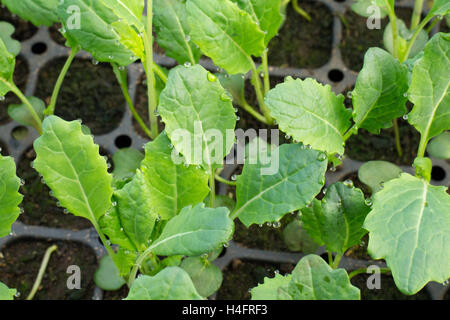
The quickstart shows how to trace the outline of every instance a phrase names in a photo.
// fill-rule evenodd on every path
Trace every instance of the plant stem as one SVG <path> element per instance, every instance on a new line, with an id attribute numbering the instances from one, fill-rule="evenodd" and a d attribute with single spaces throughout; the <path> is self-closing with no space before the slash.
<path id="1" fill-rule="evenodd" d="M 34 297 L 42 281 L 42 279 L 45 273 L 50 258 L 52 253 L 58 249 L 58 248 L 55 244 L 47 249 L 45 253 L 36 279 L 34 283 L 31 291 L 27 297 L 26 300 L 32 300 Z"/>
<path id="2" fill-rule="evenodd" d="M 411 24 L 410 29 L 413 30 L 418 26 L 421 18 L 421 16 L 424 0 L 416 0 L 415 3 L 413 11 L 411 20 Z"/>
<path id="3" fill-rule="evenodd" d="M 309 22 L 312 20 L 309 14 L 301 8 L 298 4 L 298 0 L 292 0 L 292 5 L 295 11 L 302 16 Z"/>
<path id="4" fill-rule="evenodd" d="M 245 100 L 241 106 L 243 109 L 249 113 L 258 120 L 263 123 L 268 124 L 269 124 L 267 120 L 264 116 L 254 109 L 254 107 L 250 106 Z"/>
<path id="5" fill-rule="evenodd" d="M 54 114 L 57 101 L 60 90 L 63 82 L 72 63 L 76 55 L 79 51 L 79 49 L 77 48 L 72 48 L 71 52 L 62 69 L 59 75 L 52 94 L 50 103 L 45 112 L 46 115 L 52 115 Z"/>
<path id="6" fill-rule="evenodd" d="M 342 254 L 337 254 L 334 260 L 332 267 L 334 269 L 338 268 L 340 261 L 342 257 Z"/>
<path id="7" fill-rule="evenodd" d="M 215 179 L 220 182 L 231 186 L 236 186 L 236 182 L 234 181 L 230 181 L 221 177 L 220 175 L 216 173 L 215 175 Z"/>
<path id="8" fill-rule="evenodd" d="M 428 140 L 426 136 L 426 134 L 422 135 L 421 136 L 421 137 L 418 150 L 417 157 L 424 157 L 426 149 L 427 143 L 428 145 Z"/>
<path id="9" fill-rule="evenodd" d="M 432 23 L 427 27 L 426 32 L 429 34 L 435 26 L 439 21 L 439 19 L 435 18 L 437 19 L 434 19 Z"/>
<path id="10" fill-rule="evenodd" d="M 333 265 L 333 257 L 331 253 L 332 252 L 328 252 L 328 256 L 329 266 L 332 267 Z"/>
<path id="11" fill-rule="evenodd" d="M 264 91 L 266 95 L 269 92 L 270 88 L 270 77 L 268 69 L 268 49 L 266 48 L 262 56 L 263 71 L 264 77 Z"/>
<path id="12" fill-rule="evenodd" d="M 151 133 L 150 137 L 154 139 L 159 135 L 157 115 L 156 117 L 155 113 L 157 105 L 155 85 L 155 79 L 153 57 L 153 36 L 152 32 L 153 20 L 153 0 L 147 0 L 147 30 L 143 33 L 143 38 L 145 50 L 145 62 L 144 66 L 147 78 L 148 109 L 149 114 L 150 128 Z"/>
<path id="13" fill-rule="evenodd" d="M 273 123 L 273 119 L 270 115 L 270 111 L 266 105 L 265 106 L 264 97 L 261 81 L 254 63 L 252 59 L 251 64 L 252 62 L 252 76 L 253 80 L 252 83 L 255 88 L 256 93 L 258 102 L 263 113 L 266 119 L 268 124 L 272 124 Z"/>
<path id="14" fill-rule="evenodd" d="M 393 48 L 394 54 L 393 54 L 395 58 L 398 58 L 398 30 L 396 24 L 396 17 L 394 9 L 390 4 L 388 0 L 384 0 L 386 7 L 387 5 L 388 11 L 389 19 L 391 23 L 391 26 L 393 38 Z"/>
<path id="15" fill-rule="evenodd" d="M 405 52 L 405 54 L 401 62 L 403 62 L 407 60 L 409 56 L 410 52 L 415 41 L 420 32 L 425 26 L 433 17 L 432 15 L 427 15 L 417 28 L 416 28 L 414 33 L 410 40 L 408 42 L 407 48 Z"/>
<path id="16" fill-rule="evenodd" d="M 209 181 L 210 186 L 210 206 L 211 208 L 215 208 L 215 169 L 214 171 L 211 167 L 210 182 Z"/>
<path id="17" fill-rule="evenodd" d="M 97 221 L 93 220 L 95 221 L 92 222 L 99 236 L 101 241 L 111 258 L 114 258 L 115 254 L 115 253 L 111 246 L 109 241 L 106 238 Z"/>
<path id="18" fill-rule="evenodd" d="M 395 138 L 396 148 L 397 152 L 400 158 L 402 156 L 403 152 L 402 153 L 402 148 L 400 138 L 399 129 L 397 119 L 393 119 L 393 126 Z"/>
<path id="19" fill-rule="evenodd" d="M 164 83 L 168 82 L 167 81 L 167 77 L 166 75 L 159 65 L 155 63 L 153 63 L 153 67 L 156 74 L 163 82 Z"/>
<path id="20" fill-rule="evenodd" d="M 363 273 L 367 273 L 367 268 L 363 268 L 355 270 L 350 273 L 349 274 L 349 278 L 350 280 L 355 276 Z M 391 272 L 391 269 L 389 268 L 380 268 L 380 273 L 387 273 Z"/>
<path id="21" fill-rule="evenodd" d="M 22 93 L 18 87 L 13 83 L 9 82 L 2 78 L 0 78 L 0 81 L 4 83 L 22 102 L 26 107 L 35 121 L 38 127 L 36 129 L 41 136 L 42 132 L 42 122 L 40 118 L 36 112 L 34 108 L 29 101 Z"/>
<path id="22" fill-rule="evenodd" d="M 120 70 L 118 70 L 118 66 L 116 64 L 112 64 L 114 71 L 115 69 L 115 74 L 119 84 L 120 84 L 123 94 L 124 97 L 126 101 L 133 116 L 138 123 L 144 131 L 149 137 L 151 137 L 151 133 L 149 129 L 143 120 L 137 112 L 135 108 L 131 98 L 129 94 L 128 85 L 128 83 L 124 82 L 122 78 L 120 78 Z"/>

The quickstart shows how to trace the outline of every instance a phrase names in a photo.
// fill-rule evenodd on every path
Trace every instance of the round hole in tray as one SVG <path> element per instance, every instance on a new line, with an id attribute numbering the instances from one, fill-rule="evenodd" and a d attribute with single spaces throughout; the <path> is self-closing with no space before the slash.
<path id="1" fill-rule="evenodd" d="M 328 76 L 329 80 L 333 82 L 340 82 L 344 79 L 344 75 L 342 71 L 338 69 L 333 69 L 329 71 Z"/>
<path id="2" fill-rule="evenodd" d="M 445 171 L 442 167 L 438 166 L 434 166 L 432 167 L 431 178 L 436 181 L 440 181 L 444 180 L 446 176 L 446 172 Z"/>
<path id="3" fill-rule="evenodd" d="M 40 55 L 46 52 L 47 50 L 47 45 L 43 42 L 38 42 L 34 44 L 33 43 L 31 50 L 34 54 Z"/>
<path id="4" fill-rule="evenodd" d="M 21 141 L 27 138 L 29 131 L 27 127 L 23 126 L 16 126 L 12 131 L 12 136 L 15 140 L 20 141 Z"/>
<path id="5" fill-rule="evenodd" d="M 132 139 L 127 135 L 120 135 L 115 139 L 115 143 L 116 147 L 120 149 L 125 148 L 129 148 L 132 144 Z"/>

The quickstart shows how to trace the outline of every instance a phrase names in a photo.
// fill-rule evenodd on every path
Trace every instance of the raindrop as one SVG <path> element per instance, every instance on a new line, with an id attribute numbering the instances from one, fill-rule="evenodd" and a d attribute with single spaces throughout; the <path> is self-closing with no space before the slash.
<path id="1" fill-rule="evenodd" d="M 188 43 L 191 39 L 190 35 L 186 35 L 185 39 Z"/>
<path id="2" fill-rule="evenodd" d="M 221 100 L 224 101 L 231 101 L 230 97 L 229 96 L 225 91 L 221 96 Z"/>
<path id="3" fill-rule="evenodd" d="M 223 247 L 226 248 L 230 247 L 229 246 L 229 243 L 224 243 Z"/>
<path id="4" fill-rule="evenodd" d="M 347 94 L 347 98 L 351 99 L 352 97 L 352 91 L 348 91 Z"/>
<path id="5" fill-rule="evenodd" d="M 5 96 L 0 96 L 0 101 L 4 101 L 6 99 Z"/>
<path id="6" fill-rule="evenodd" d="M 236 175 L 232 175 L 231 180 L 236 181 L 236 177 L 237 179 Z"/>
<path id="7" fill-rule="evenodd" d="M 406 91 L 403 95 L 403 97 L 408 97 L 408 93 Z"/>
<path id="8" fill-rule="evenodd" d="M 184 67 L 188 68 L 191 67 L 191 63 L 189 62 L 185 62 L 184 65 Z"/>
<path id="9" fill-rule="evenodd" d="M 65 209 L 64 208 L 63 213 L 67 215 L 67 214 L 71 213 L 67 210 L 69 209 Z"/>
<path id="10" fill-rule="evenodd" d="M 326 153 L 322 152 L 321 151 L 318 155 L 317 159 L 320 161 L 323 161 L 327 159 L 327 157 Z"/>
<path id="11" fill-rule="evenodd" d="M 275 222 L 271 225 L 275 228 L 279 228 L 281 226 L 281 222 L 277 221 L 278 222 Z"/>
<path id="12" fill-rule="evenodd" d="M 240 119 L 240 117 L 238 115 L 236 118 L 236 121 L 239 121 Z"/>
<path id="13" fill-rule="evenodd" d="M 99 61 L 95 59 L 93 59 L 92 62 L 93 65 L 98 65 L 99 63 Z"/>
<path id="14" fill-rule="evenodd" d="M 366 200 L 365 198 L 365 204 L 368 206 L 372 206 L 373 203 L 372 202 L 371 198 L 367 198 Z"/>
<path id="15" fill-rule="evenodd" d="M 408 120 L 408 114 L 404 114 L 406 115 L 403 115 L 403 118 L 402 116 L 403 120 Z"/>
<path id="16" fill-rule="evenodd" d="M 22 178 L 20 181 L 20 185 L 23 186 L 25 185 L 25 182 Z"/>
<path id="17" fill-rule="evenodd" d="M 352 188 L 354 185 L 352 180 L 348 179 L 343 182 L 345 186 L 350 187 L 348 188 Z"/>
<path id="18" fill-rule="evenodd" d="M 209 72 L 207 76 L 208 80 L 208 81 L 213 82 L 214 82 L 218 79 L 217 78 L 214 74 L 210 73 Z"/>

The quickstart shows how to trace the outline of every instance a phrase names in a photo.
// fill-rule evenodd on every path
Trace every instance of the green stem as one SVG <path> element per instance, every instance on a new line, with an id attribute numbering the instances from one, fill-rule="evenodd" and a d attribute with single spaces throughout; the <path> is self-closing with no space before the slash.
<path id="1" fill-rule="evenodd" d="M 357 124 L 356 123 L 345 133 L 343 138 L 344 142 L 348 140 L 354 133 L 356 131 L 353 129 L 357 128 Z"/>
<path id="2" fill-rule="evenodd" d="M 429 34 L 435 26 L 440 20 L 436 18 L 437 19 L 434 19 L 432 23 L 427 27 L 426 32 Z"/>
<path id="3" fill-rule="evenodd" d="M 157 103 L 155 85 L 154 63 L 153 60 L 153 36 L 152 32 L 153 20 L 153 0 L 149 0 L 147 3 L 147 29 L 143 36 L 145 51 L 145 63 L 144 65 L 147 78 L 148 109 L 149 115 L 150 127 L 151 133 L 150 138 L 155 139 L 159 134 L 157 117 L 155 114 Z"/>
<path id="4" fill-rule="evenodd" d="M 412 14 L 411 23 L 410 29 L 413 30 L 418 26 L 421 18 L 421 16 L 424 0 L 416 0 L 415 2 L 414 9 Z"/>
<path id="5" fill-rule="evenodd" d="M 112 65 L 115 70 L 115 74 L 119 84 L 120 84 L 123 94 L 124 97 L 126 101 L 133 116 L 138 123 L 144 131 L 149 137 L 151 137 L 151 133 L 149 129 L 143 120 L 137 112 L 135 108 L 131 98 L 129 94 L 128 88 L 128 84 L 121 79 L 120 76 L 120 70 L 118 70 L 118 66 L 116 64 L 112 64 Z"/>
<path id="6" fill-rule="evenodd" d="M 165 84 L 167 81 L 167 77 L 165 73 L 158 64 L 154 63 L 153 62 L 153 67 L 156 74 L 163 82 Z"/>
<path id="7" fill-rule="evenodd" d="M 270 77 L 268 69 L 268 49 L 266 48 L 262 56 L 263 71 L 264 77 L 264 91 L 266 95 L 270 90 Z"/>
<path id="8" fill-rule="evenodd" d="M 328 256 L 329 266 L 332 267 L 333 265 L 333 257 L 331 253 L 332 252 L 328 252 Z"/>
<path id="9" fill-rule="evenodd" d="M 27 297 L 26 300 L 32 300 L 34 297 L 41 283 L 49 262 L 52 253 L 58 249 L 58 248 L 55 244 L 47 249 L 45 253 L 36 279 L 34 283 L 31 291 Z"/>
<path id="10" fill-rule="evenodd" d="M 295 11 L 302 16 L 309 22 L 313 21 L 312 20 L 309 14 L 301 8 L 300 7 L 298 4 L 298 0 L 292 0 L 292 4 Z"/>
<path id="11" fill-rule="evenodd" d="M 264 95 L 260 78 L 257 71 L 256 67 L 253 61 L 251 59 L 252 69 L 252 76 L 253 80 L 252 83 L 255 88 L 257 99 L 261 109 L 267 121 L 267 123 L 272 124 L 273 120 L 271 116 L 270 115 L 270 111 L 266 105 L 265 104 L 264 99 Z"/>
<path id="12" fill-rule="evenodd" d="M 148 255 L 150 255 L 154 249 L 158 244 L 148 247 L 137 259 L 136 262 L 131 270 L 128 282 L 128 287 L 131 288 L 139 270 L 141 265 Z"/>
<path id="13" fill-rule="evenodd" d="M 398 58 L 398 31 L 396 23 L 396 17 L 395 13 L 394 8 L 392 8 L 388 0 L 384 0 L 385 4 L 388 9 L 388 13 L 391 24 L 392 33 L 393 37 L 393 48 L 394 54 L 393 54 L 395 58 Z"/>
<path id="14" fill-rule="evenodd" d="M 367 273 L 367 268 L 363 268 L 355 270 L 350 273 L 349 272 L 349 277 L 350 281 L 354 276 L 364 273 Z M 387 273 L 391 272 L 391 269 L 389 268 L 381 268 L 379 269 L 380 273 Z"/>
<path id="15" fill-rule="evenodd" d="M 268 124 L 269 124 L 267 120 L 264 116 L 254 109 L 255 108 L 251 106 L 246 102 L 248 101 L 244 101 L 240 106 L 258 120 L 263 123 Z"/>
<path id="16" fill-rule="evenodd" d="M 426 149 L 427 143 L 428 145 L 428 140 L 426 136 L 428 136 L 425 134 L 423 135 L 421 135 L 421 137 L 418 150 L 417 157 L 424 157 Z"/>
<path id="17" fill-rule="evenodd" d="M 220 175 L 216 173 L 215 175 L 215 179 L 220 182 L 231 186 L 236 186 L 236 182 L 234 181 L 230 181 L 221 177 Z"/>
<path id="18" fill-rule="evenodd" d="M 63 67 L 63 68 L 60 73 L 56 83 L 52 94 L 50 103 L 45 112 L 46 115 L 52 115 L 54 114 L 57 101 L 60 90 L 63 82 L 72 63 L 76 55 L 79 51 L 79 49 L 77 48 L 72 48 L 71 52 Z"/>
<path id="19" fill-rule="evenodd" d="M 401 157 L 403 153 L 400 139 L 399 129 L 397 119 L 393 119 L 393 126 L 395 138 L 396 148 L 397 152 L 399 157 Z"/>
<path id="20" fill-rule="evenodd" d="M 211 208 L 215 208 L 215 172 L 212 168 L 211 171 L 209 184 L 210 186 L 210 206 Z"/>
<path id="21" fill-rule="evenodd" d="M 22 93 L 18 87 L 13 83 L 6 80 L 0 77 L 0 81 L 4 83 L 22 102 L 26 107 L 35 121 L 38 127 L 36 129 L 41 136 L 42 133 L 42 121 L 29 101 Z"/>
<path id="22" fill-rule="evenodd" d="M 334 269 L 338 268 L 340 261 L 342 257 L 342 254 L 337 254 L 334 260 L 332 267 Z"/>
<path id="23" fill-rule="evenodd" d="M 99 236 L 101 241 L 110 257 L 113 258 L 115 257 L 115 253 L 111 246 L 109 241 L 106 238 L 103 232 L 100 227 L 100 226 L 96 220 L 95 220 L 92 222 Z"/>
<path id="24" fill-rule="evenodd" d="M 401 62 L 403 62 L 407 60 L 409 56 L 410 52 L 415 41 L 420 32 L 425 26 L 433 17 L 433 15 L 427 15 L 417 28 L 416 28 L 414 33 L 410 40 L 408 42 L 407 48 L 405 52 L 405 54 Z"/>

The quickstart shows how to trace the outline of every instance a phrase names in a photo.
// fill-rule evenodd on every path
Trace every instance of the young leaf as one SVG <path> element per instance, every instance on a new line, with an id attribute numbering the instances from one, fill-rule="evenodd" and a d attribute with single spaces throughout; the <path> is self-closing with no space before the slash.
<path id="1" fill-rule="evenodd" d="M 113 175 L 116 180 L 122 180 L 131 178 L 135 175 L 136 171 L 140 166 L 143 159 L 144 159 L 144 155 L 139 151 L 133 148 L 125 148 L 120 150 L 119 150 L 114 154 L 113 158 L 114 168 Z"/>
<path id="2" fill-rule="evenodd" d="M 7 7 L 12 13 L 16 14 L 25 20 L 32 22 L 36 26 L 40 26 L 44 25 L 50 27 L 54 23 L 59 22 L 56 10 L 58 4 L 58 0 L 19 0 L 21 1 L 13 0 L 2 0 L 2 4 L 7 6 Z"/>
<path id="3" fill-rule="evenodd" d="M 182 208 L 202 202 L 209 192 L 208 183 L 208 176 L 204 171 L 193 166 L 189 166 L 174 163 L 171 156 L 172 150 L 169 146 L 171 143 L 164 131 L 154 141 L 149 143 L 145 146 L 146 152 L 145 158 L 142 162 L 141 169 L 146 179 L 149 189 L 149 196 L 152 208 L 164 221 L 170 219 L 178 214 Z"/>
<path id="4" fill-rule="evenodd" d="M 292 279 L 288 287 L 288 292 L 294 300 L 360 300 L 360 290 L 351 285 L 347 272 L 343 269 L 339 269 L 333 270 L 320 256 L 314 255 L 308 255 L 300 260 L 292 273 Z"/>
<path id="5" fill-rule="evenodd" d="M 182 269 L 178 267 L 169 267 L 164 269 L 156 275 L 152 277 L 144 275 L 139 277 L 134 281 L 126 300 L 204 300 L 197 292 L 188 274 Z"/>
<path id="6" fill-rule="evenodd" d="M 43 134 L 34 143 L 34 148 L 37 156 L 33 166 L 43 177 L 55 196 L 63 207 L 67 208 L 74 215 L 83 217 L 89 220 L 95 225 L 111 206 L 112 189 L 111 185 L 112 177 L 108 174 L 106 161 L 99 153 L 99 146 L 95 144 L 92 137 L 83 134 L 80 121 L 67 122 L 55 116 L 50 116 L 43 121 Z"/>
<path id="7" fill-rule="evenodd" d="M 40 128 L 40 124 L 36 122 L 36 121 L 31 115 L 24 103 L 20 104 L 10 104 L 8 107 L 8 113 L 11 118 L 17 122 L 25 126 L 32 126 L 38 130 Z M 38 98 L 34 97 L 28 97 L 29 102 L 30 102 L 40 119 L 43 120 L 44 116 L 44 111 L 46 107 L 44 102 Z"/>
<path id="8" fill-rule="evenodd" d="M 135 27 L 139 32 L 144 31 L 144 24 L 142 21 L 143 14 L 145 3 L 145 1 L 139 0 L 108 0 L 104 1 L 105 5 L 109 7 L 119 19 L 124 21 L 127 25 Z"/>
<path id="9" fill-rule="evenodd" d="M 370 48 L 365 55 L 363 68 L 359 74 L 356 83 L 355 88 L 352 93 L 354 112 L 353 116 L 355 123 L 358 128 L 363 128 L 373 133 L 378 134 L 381 129 L 392 127 L 392 120 L 406 114 L 406 109 L 405 104 L 407 100 L 406 93 L 408 89 L 408 74 L 407 67 L 402 64 L 389 53 L 379 48 Z"/>
<path id="10" fill-rule="evenodd" d="M 295 219 L 287 225 L 283 231 L 283 240 L 290 251 L 297 252 L 301 252 L 305 254 L 309 254 L 314 253 L 319 249 L 319 245 L 310 237 L 306 231 L 303 226 L 303 222 L 299 219 Z"/>
<path id="11" fill-rule="evenodd" d="M 99 262 L 99 266 L 94 275 L 94 280 L 97 286 L 104 290 L 109 291 L 114 291 L 120 289 L 125 283 L 124 279 L 120 275 L 119 271 L 116 266 L 113 260 L 109 255 L 105 255 Z"/>
<path id="12" fill-rule="evenodd" d="M 379 9 L 380 16 L 378 17 L 383 18 L 385 18 L 388 14 L 388 10 L 385 4 L 385 0 L 357 0 L 351 5 L 351 9 L 359 15 L 365 17 L 369 17 L 373 15 L 378 11 L 374 11 Z"/>
<path id="13" fill-rule="evenodd" d="M 224 73 L 220 73 L 216 75 L 224 89 L 230 93 L 233 99 L 233 102 L 241 106 L 245 104 L 245 77 L 241 74 L 229 75 Z"/>
<path id="14" fill-rule="evenodd" d="M 275 274 L 275 278 L 264 278 L 264 283 L 260 284 L 256 287 L 251 290 L 252 300 L 283 300 L 279 295 L 280 288 L 284 288 L 284 291 L 287 291 L 288 285 L 292 279 L 292 275 L 283 276 L 279 274 Z"/>
<path id="15" fill-rule="evenodd" d="M 115 30 L 112 24 L 120 20 L 103 1 L 79 0 L 59 2 L 57 11 L 65 30 L 65 36 L 69 41 L 72 46 L 78 45 L 83 49 L 91 53 L 94 59 L 101 62 L 105 62 L 116 63 L 122 66 L 128 65 L 136 60 L 136 58 L 129 49 L 121 43 L 122 38 Z M 74 8 L 75 5 L 79 10 L 79 16 L 74 16 L 70 8 Z M 79 22 L 78 27 L 75 22 Z M 81 20 L 76 21 L 77 17 Z"/>
<path id="16" fill-rule="evenodd" d="M 236 117 L 231 100 L 215 76 L 199 65 L 190 67 L 178 66 L 170 71 L 166 87 L 161 94 L 158 110 L 166 126 L 166 132 L 175 148 L 185 157 L 186 163 L 191 164 L 202 165 L 210 173 L 213 167 L 221 166 L 224 158 L 230 151 L 235 140 L 228 137 L 231 132 L 234 139 L 234 130 L 236 122 Z"/>
<path id="17" fill-rule="evenodd" d="M 271 164 L 278 164 L 278 169 L 276 173 L 271 175 L 262 175 L 262 164 L 244 164 L 242 175 L 237 178 L 237 187 L 236 191 L 237 203 L 233 216 L 238 218 L 247 226 L 280 220 L 285 214 L 303 208 L 319 193 L 324 184 L 324 177 L 327 166 L 326 155 L 322 152 L 305 148 L 297 144 L 284 144 L 272 153 Z"/>
<path id="18" fill-rule="evenodd" d="M 6 45 L 0 37 L 0 96 L 5 96 L 10 90 L 10 86 L 6 83 L 12 83 L 13 79 L 12 78 L 14 73 L 15 65 L 15 56 L 8 51 Z"/>
<path id="19" fill-rule="evenodd" d="M 404 56 L 407 43 L 406 41 L 411 39 L 413 35 L 414 31 L 410 31 L 406 25 L 402 20 L 397 18 L 396 24 L 398 32 L 399 54 L 400 57 Z M 419 33 L 413 45 L 409 54 L 409 59 L 414 57 L 423 50 L 428 40 L 428 33 L 422 29 Z M 383 36 L 383 43 L 386 49 L 392 54 L 394 54 L 393 42 L 392 27 L 390 22 L 385 28 Z"/>
<path id="20" fill-rule="evenodd" d="M 23 197 L 19 192 L 20 184 L 20 180 L 16 175 L 16 167 L 13 158 L 9 157 L 3 157 L 0 153 L 0 229 L 0 237 L 8 235 L 11 231 L 11 226 L 17 219 L 20 213 L 19 205 L 22 201 Z"/>
<path id="21" fill-rule="evenodd" d="M 187 62 L 193 64 L 197 64 L 201 56 L 201 51 L 190 39 L 190 27 L 187 19 L 186 2 L 181 0 L 155 0 L 153 5 L 155 14 L 154 21 L 156 33 L 157 35 L 156 40 L 161 47 L 164 48 L 166 55 L 176 60 L 178 63 L 183 64 Z"/>
<path id="22" fill-rule="evenodd" d="M 450 2 L 447 1 L 449 0 L 435 0 L 433 3 L 433 5 L 428 14 L 428 16 L 432 15 L 433 16 L 437 15 L 444 16 L 450 14 Z"/>
<path id="23" fill-rule="evenodd" d="M 431 157 L 442 159 L 450 159 L 450 132 L 447 131 L 442 133 L 432 140 L 429 144 L 427 150 Z"/>
<path id="24" fill-rule="evenodd" d="M 424 56 L 420 61 L 415 64 L 412 75 L 412 79 L 408 94 L 410 101 L 414 103 L 414 107 L 408 116 L 408 122 L 415 127 L 426 141 L 446 130 L 450 129 L 450 97 L 449 93 L 450 77 L 450 36 L 438 32 L 429 42 L 425 48 Z"/>
<path id="25" fill-rule="evenodd" d="M 359 180 L 365 184 L 371 189 L 372 193 L 375 193 L 382 189 L 384 183 L 391 180 L 399 177 L 403 170 L 394 164 L 386 161 L 370 161 L 363 164 L 358 171 L 358 176 Z"/>
<path id="26" fill-rule="evenodd" d="M 233 2 L 237 3 L 239 7 L 249 13 L 253 20 L 257 22 L 257 23 L 261 29 L 265 34 L 265 44 L 266 48 L 272 38 L 276 36 L 281 26 L 283 21 L 283 17 L 281 13 L 281 0 L 232 0 Z"/>
<path id="27" fill-rule="evenodd" d="M 367 217 L 363 227 L 369 231 L 370 238 L 368 251 L 373 258 L 378 259 L 384 258 L 392 273 L 397 286 L 404 294 L 415 294 L 429 281 L 443 282 L 450 277 L 450 210 L 450 197 L 446 192 L 446 187 L 438 187 L 429 185 L 426 181 L 404 173 L 399 178 L 387 182 L 382 190 L 375 194 L 372 210 Z"/>
<path id="28" fill-rule="evenodd" d="M 365 219 L 371 208 L 365 203 L 364 196 L 361 190 L 348 186 L 341 182 L 337 182 L 329 187 L 322 202 L 314 201 L 312 207 L 302 209 L 302 220 L 304 224 L 304 228 L 312 238 L 320 244 L 325 244 L 329 252 L 334 252 L 342 254 L 350 247 L 360 243 L 360 239 L 368 232 L 362 228 Z"/>
<path id="29" fill-rule="evenodd" d="M 180 267 L 186 271 L 189 275 L 193 282 L 197 291 L 200 295 L 204 297 L 208 297 L 215 293 L 220 287 L 223 279 L 222 272 L 217 266 L 204 259 L 200 257 L 190 257 L 183 260 Z"/>
<path id="30" fill-rule="evenodd" d="M 20 42 L 16 40 L 11 37 L 13 34 L 15 29 L 14 26 L 7 22 L 1 21 L 0 22 L 0 38 L 4 43 L 7 50 L 9 52 L 15 56 L 19 54 L 21 50 L 21 46 Z"/>
<path id="31" fill-rule="evenodd" d="M 229 0 L 188 0 L 187 5 L 188 19 L 191 29 L 191 39 L 199 46 L 203 53 L 210 57 L 216 65 L 224 69 L 230 74 L 242 73 L 243 74 L 247 73 L 253 66 L 252 55 L 257 57 L 261 56 L 265 47 L 264 42 L 265 36 L 251 16 L 247 12 L 242 10 L 234 3 Z"/>
<path id="32" fill-rule="evenodd" d="M 9 300 L 14 300 L 14 296 L 16 295 L 17 291 L 14 289 L 9 289 L 6 285 L 1 282 L 0 283 L 0 301 Z"/>
<path id="33" fill-rule="evenodd" d="M 277 86 L 266 95 L 265 101 L 271 112 L 271 116 L 278 122 L 280 130 L 291 136 L 295 140 L 311 145 L 315 149 L 325 151 L 328 153 L 337 153 L 342 154 L 344 151 L 344 143 L 343 136 L 349 127 L 350 123 L 351 112 L 344 107 L 344 95 L 335 95 L 332 91 L 329 85 L 323 86 L 313 79 L 309 78 L 305 80 L 297 79 L 295 80 L 291 79 Z"/>
<path id="34" fill-rule="evenodd" d="M 192 256 L 200 255 L 215 250 L 220 246 L 228 242 L 231 237 L 234 230 L 233 221 L 228 217 L 229 211 L 225 208 L 205 208 L 203 204 L 199 204 L 194 207 L 190 206 L 183 208 L 179 215 L 169 220 L 162 233 L 158 239 L 152 245 L 154 248 L 153 252 L 158 255 L 165 256 L 179 255 Z"/>

